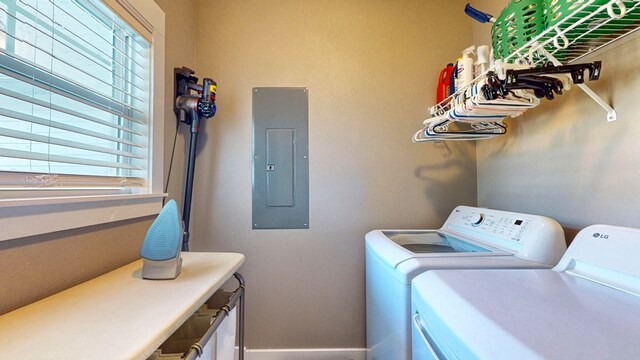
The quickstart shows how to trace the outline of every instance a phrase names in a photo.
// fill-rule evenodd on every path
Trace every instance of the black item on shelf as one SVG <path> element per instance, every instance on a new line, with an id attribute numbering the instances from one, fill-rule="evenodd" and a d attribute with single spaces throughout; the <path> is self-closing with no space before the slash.
<path id="1" fill-rule="evenodd" d="M 579 84 L 584 83 L 584 71 L 589 69 L 589 80 L 592 81 L 599 79 L 602 64 L 601 61 L 595 61 L 592 63 L 587 63 L 567 65 L 555 66 L 550 63 L 543 66 L 529 69 L 517 70 L 506 70 L 506 84 L 512 84 L 518 82 L 519 76 L 536 75 L 565 74 L 570 74 L 574 83 Z"/>
<path id="2" fill-rule="evenodd" d="M 490 100 L 494 100 L 500 97 L 507 96 L 511 90 L 521 89 L 532 90 L 535 96 L 539 98 L 554 99 L 556 94 L 561 96 L 563 92 L 563 86 L 562 81 L 550 75 L 566 74 L 570 75 L 574 84 L 580 84 L 584 83 L 585 76 L 584 72 L 588 69 L 589 73 L 588 79 L 591 81 L 599 79 L 602 65 L 600 60 L 590 63 L 555 66 L 549 63 L 543 66 L 528 69 L 514 70 L 507 70 L 505 80 L 501 80 L 494 71 L 487 73 L 487 84 L 483 85 L 481 90 L 486 99 Z"/>

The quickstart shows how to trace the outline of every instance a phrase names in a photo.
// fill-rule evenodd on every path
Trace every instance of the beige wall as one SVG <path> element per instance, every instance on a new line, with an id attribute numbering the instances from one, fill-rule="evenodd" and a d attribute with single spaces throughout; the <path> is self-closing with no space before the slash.
<path id="1" fill-rule="evenodd" d="M 165 148 L 164 179 L 168 179 L 174 137 L 176 141 L 173 164 L 168 187 L 169 198 L 175 199 L 181 208 L 183 198 L 185 170 L 185 160 L 188 147 L 189 130 L 185 124 L 180 125 L 176 137 L 176 117 L 173 111 L 174 93 L 174 68 L 180 68 L 184 66 L 195 70 L 195 52 L 196 30 L 195 26 L 196 4 L 195 0 L 154 0 L 165 12 L 166 29 L 165 40 L 166 55 L 165 60 Z"/>
<path id="2" fill-rule="evenodd" d="M 0 314 L 7 312 L 102 274 L 137 259 L 141 243 L 152 220 L 151 217 L 126 221 L 26 238 L 0 242 Z M 173 67 L 186 65 L 193 67 L 195 51 L 195 26 L 183 25 L 183 19 L 192 19 L 195 13 L 195 1 L 186 1 L 157 0 L 167 15 L 166 20 L 166 67 L 166 124 L 165 175 L 168 170 L 168 164 L 175 126 L 171 103 L 173 88 Z M 184 155 L 182 136 L 179 135 L 173 173 L 169 190 L 171 196 L 181 199 Z M 16 224 L 16 226 L 29 226 L 29 224 Z"/>
<path id="3" fill-rule="evenodd" d="M 37 236 L 0 242 L 0 314 L 7 312 L 58 292 L 107 272 L 137 259 L 142 240 L 151 222 L 149 219 L 139 219 Z"/>
<path id="4" fill-rule="evenodd" d="M 570 240 L 579 229 L 591 224 L 600 223 L 636 227 L 640 227 L 640 219 L 637 214 L 640 207 L 640 148 L 640 123 L 637 118 L 639 110 L 640 77 L 635 75 L 640 54 L 640 34 L 636 34 L 580 61 L 603 60 L 602 78 L 587 84 L 618 111 L 619 120 L 611 123 L 606 123 L 606 113 L 577 87 L 552 101 L 544 101 L 543 105 L 516 119 L 509 120 L 509 135 L 501 139 L 479 142 L 477 146 L 478 168 L 478 203 L 482 206 L 548 215 L 558 220 L 564 227 Z"/>
<path id="5" fill-rule="evenodd" d="M 428 1 L 342 0 L 214 1 L 198 0 L 196 60 L 198 75 L 213 77 L 218 83 L 218 115 L 207 122 L 200 146 L 195 189 L 193 250 L 238 251 L 248 256 L 242 270 L 248 283 L 247 346 L 251 348 L 365 347 L 364 268 L 364 234 L 374 228 L 438 227 L 455 205 L 476 203 L 475 149 L 473 143 L 427 144 L 413 145 L 409 139 L 427 115 L 427 106 L 433 103 L 438 70 L 458 56 L 459 51 L 472 43 L 471 25 L 462 12 L 464 1 Z M 310 230 L 251 230 L 252 125 L 251 89 L 258 86 L 301 86 L 309 88 L 310 188 Z"/>

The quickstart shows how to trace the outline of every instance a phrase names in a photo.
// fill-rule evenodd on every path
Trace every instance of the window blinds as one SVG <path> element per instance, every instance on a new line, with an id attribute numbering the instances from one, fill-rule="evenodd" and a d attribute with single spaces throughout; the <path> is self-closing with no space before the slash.
<path id="1" fill-rule="evenodd" d="M 32 185 L 33 174 L 47 175 L 49 179 L 67 179 L 67 184 L 80 184 L 101 186 L 128 187 L 144 183 L 149 167 L 150 44 L 109 9 L 97 0 L 0 0 L 0 183 L 4 187 Z M 37 186 L 65 186 L 59 181 L 39 181 Z M 87 176 L 84 181 L 69 181 L 69 175 Z M 26 173 L 23 185 L 18 181 L 20 173 Z"/>

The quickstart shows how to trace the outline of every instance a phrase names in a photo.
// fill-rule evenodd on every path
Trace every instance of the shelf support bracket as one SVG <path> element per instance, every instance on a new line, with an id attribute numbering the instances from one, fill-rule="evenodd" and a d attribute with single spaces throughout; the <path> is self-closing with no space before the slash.
<path id="1" fill-rule="evenodd" d="M 606 102 L 597 94 L 592 90 L 585 84 L 573 84 L 578 87 L 596 102 L 600 106 L 607 112 L 607 122 L 617 121 L 617 112 Z M 544 56 L 556 66 L 559 66 L 563 64 L 558 60 L 543 47 L 535 44 L 531 48 L 538 48 L 539 53 Z"/>
<path id="2" fill-rule="evenodd" d="M 607 103 L 598 95 L 585 84 L 577 84 L 578 87 L 589 96 L 604 109 L 607 111 L 607 122 L 617 121 L 617 112 Z"/>

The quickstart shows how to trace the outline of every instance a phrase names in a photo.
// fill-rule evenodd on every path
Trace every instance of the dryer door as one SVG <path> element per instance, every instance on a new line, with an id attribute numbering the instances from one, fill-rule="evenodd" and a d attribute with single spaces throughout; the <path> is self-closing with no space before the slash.
<path id="1" fill-rule="evenodd" d="M 425 331 L 421 321 L 419 313 L 414 313 L 412 320 L 412 359 L 437 360 L 442 359 L 438 355 L 436 348 L 432 345 L 428 335 Z"/>

